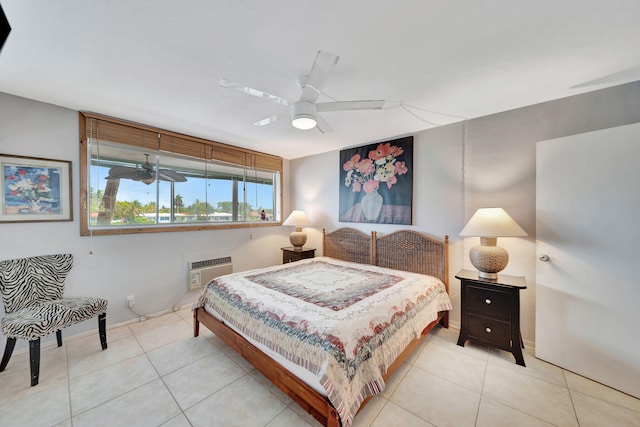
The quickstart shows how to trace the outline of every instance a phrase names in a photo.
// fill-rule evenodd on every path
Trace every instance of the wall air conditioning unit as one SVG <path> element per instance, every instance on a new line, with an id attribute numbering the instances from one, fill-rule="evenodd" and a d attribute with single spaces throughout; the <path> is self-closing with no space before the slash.
<path id="1" fill-rule="evenodd" d="M 189 289 L 191 290 L 204 287 L 213 279 L 223 275 L 233 273 L 233 267 L 231 257 L 228 257 L 224 257 L 198 261 L 189 262 Z"/>

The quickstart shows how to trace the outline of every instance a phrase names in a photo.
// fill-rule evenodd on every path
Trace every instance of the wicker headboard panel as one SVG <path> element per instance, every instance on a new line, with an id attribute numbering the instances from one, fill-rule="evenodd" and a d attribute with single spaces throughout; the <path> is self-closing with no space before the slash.
<path id="1" fill-rule="evenodd" d="M 374 263 L 379 266 L 434 276 L 438 278 L 446 284 L 448 283 L 448 236 L 441 242 L 421 233 L 409 230 L 401 230 L 376 238 L 374 231 Z"/>
<path id="2" fill-rule="evenodd" d="M 326 256 L 337 259 L 364 264 L 373 264 L 372 241 L 372 236 L 352 228 L 341 228 L 329 233 L 323 229 L 323 256 Z"/>

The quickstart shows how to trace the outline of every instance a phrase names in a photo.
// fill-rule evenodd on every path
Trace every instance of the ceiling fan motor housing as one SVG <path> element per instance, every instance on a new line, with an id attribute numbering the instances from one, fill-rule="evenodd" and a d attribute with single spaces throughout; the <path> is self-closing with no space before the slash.
<path id="1" fill-rule="evenodd" d="M 292 125 L 297 128 L 305 130 L 310 129 L 316 126 L 316 117 L 317 109 L 315 104 L 311 102 L 305 101 L 297 101 L 292 107 Z"/>

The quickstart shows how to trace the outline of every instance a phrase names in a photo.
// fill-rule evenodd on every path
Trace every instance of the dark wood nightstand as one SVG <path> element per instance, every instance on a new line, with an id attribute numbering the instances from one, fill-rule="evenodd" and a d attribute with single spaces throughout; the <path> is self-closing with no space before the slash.
<path id="1" fill-rule="evenodd" d="M 478 278 L 478 272 L 463 269 L 455 277 L 461 280 L 461 326 L 459 338 L 457 344 L 463 347 L 467 339 L 478 340 L 488 345 L 508 351 L 513 354 L 518 365 L 525 366 L 524 359 L 522 353 L 523 344 L 520 331 L 520 308 L 519 291 L 526 288 L 526 279 L 522 276 L 512 276 L 499 274 L 497 280 Z"/>
<path id="2" fill-rule="evenodd" d="M 298 261 L 302 259 L 314 258 L 316 249 L 303 248 L 302 250 L 298 251 L 292 247 L 284 247 L 280 249 L 283 251 L 283 264 L 286 263 Z"/>

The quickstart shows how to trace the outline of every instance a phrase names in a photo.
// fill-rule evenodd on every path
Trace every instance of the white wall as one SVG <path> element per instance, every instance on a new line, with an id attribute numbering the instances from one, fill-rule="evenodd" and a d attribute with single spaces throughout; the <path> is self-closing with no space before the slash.
<path id="1" fill-rule="evenodd" d="M 535 340 L 535 143 L 538 141 L 632 123 L 640 121 L 640 81 L 628 84 L 470 120 L 462 124 L 426 130 L 414 135 L 414 224 L 411 228 L 435 236 L 450 235 L 450 290 L 454 306 L 451 316 L 452 325 L 457 326 L 460 321 L 459 281 L 453 277 L 462 266 L 472 269 L 467 256 L 469 249 L 480 242 L 478 238 L 462 239 L 457 235 L 478 207 L 503 206 L 528 233 L 528 238 L 501 238 L 498 243 L 510 252 L 510 261 L 503 273 L 527 277 L 528 288 L 521 293 L 521 320 L 523 339 L 530 344 Z M 321 237 L 320 232 L 323 226 L 330 230 L 344 226 L 350 226 L 366 232 L 373 230 L 384 233 L 396 230 L 403 226 L 345 223 L 338 222 L 338 183 L 339 151 L 293 160 L 291 164 L 291 199 L 296 208 L 307 210 L 316 228 L 310 239 L 310 243 L 320 248 Z M 363 141 L 355 146 L 375 142 Z"/>
<path id="2" fill-rule="evenodd" d="M 74 254 L 74 266 L 66 281 L 66 294 L 104 297 L 109 300 L 107 324 L 119 323 L 136 317 L 127 310 L 126 295 L 135 295 L 135 310 L 140 313 L 155 313 L 184 302 L 183 297 L 187 291 L 187 260 L 195 255 L 232 255 L 235 271 L 277 264 L 283 259 L 279 247 L 288 245 L 289 227 L 265 227 L 225 230 L 139 234 L 112 236 L 80 237 L 79 212 L 79 139 L 78 115 L 76 111 L 0 93 L 0 153 L 66 160 L 72 160 L 73 208 L 74 221 L 70 222 L 0 223 L 0 260 L 53 253 L 68 252 Z M 65 330 L 64 335 L 69 335 L 98 327 L 96 322 L 88 321 Z M 289 162 L 285 161 L 283 177 L 284 212 L 288 212 L 288 177 Z"/>

